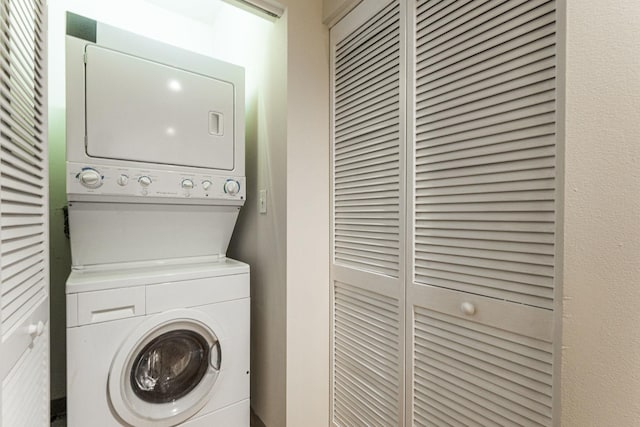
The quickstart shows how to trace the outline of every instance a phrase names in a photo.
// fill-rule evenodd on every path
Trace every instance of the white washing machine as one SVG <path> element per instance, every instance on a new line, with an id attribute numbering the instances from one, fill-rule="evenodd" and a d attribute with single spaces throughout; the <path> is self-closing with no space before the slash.
<path id="1" fill-rule="evenodd" d="M 249 267 L 241 262 L 222 258 L 218 260 L 200 259 L 185 263 L 170 261 L 95 267 L 74 270 L 67 282 L 67 308 L 68 372 L 68 426 L 152 426 L 156 427 L 180 425 L 188 427 L 220 426 L 229 427 L 247 427 L 249 423 Z"/>

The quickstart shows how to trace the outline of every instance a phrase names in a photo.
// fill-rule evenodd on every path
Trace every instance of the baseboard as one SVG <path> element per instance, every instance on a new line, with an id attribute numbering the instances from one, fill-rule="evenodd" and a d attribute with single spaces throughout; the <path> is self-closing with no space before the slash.
<path id="1" fill-rule="evenodd" d="M 51 412 L 50 410 L 51 416 L 52 421 L 57 418 L 62 417 L 66 415 L 66 397 L 62 397 L 57 399 L 51 400 L 50 404 Z"/>
<path id="2" fill-rule="evenodd" d="M 255 413 L 251 407 L 250 416 L 250 426 L 253 427 L 266 427 L 263 421 Z"/>

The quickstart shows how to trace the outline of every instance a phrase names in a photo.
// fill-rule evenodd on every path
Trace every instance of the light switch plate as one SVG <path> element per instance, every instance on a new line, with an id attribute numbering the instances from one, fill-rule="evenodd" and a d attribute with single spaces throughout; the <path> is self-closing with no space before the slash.
<path id="1" fill-rule="evenodd" d="M 263 190 L 259 190 L 259 196 L 258 200 L 259 206 L 259 213 L 262 214 L 266 214 L 267 212 L 267 191 L 268 190 L 264 189 Z"/>

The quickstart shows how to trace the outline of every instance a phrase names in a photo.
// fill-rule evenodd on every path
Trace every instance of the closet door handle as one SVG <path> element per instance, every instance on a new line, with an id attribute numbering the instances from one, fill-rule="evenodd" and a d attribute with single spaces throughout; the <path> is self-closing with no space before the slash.
<path id="1" fill-rule="evenodd" d="M 40 336 L 44 331 L 44 324 L 42 321 L 38 321 L 37 324 L 30 324 L 27 328 L 27 332 L 29 335 Z"/>
<path id="2" fill-rule="evenodd" d="M 460 307 L 461 312 L 466 315 L 471 316 L 475 314 L 476 312 L 476 308 L 474 304 L 470 302 L 463 302 Z"/>

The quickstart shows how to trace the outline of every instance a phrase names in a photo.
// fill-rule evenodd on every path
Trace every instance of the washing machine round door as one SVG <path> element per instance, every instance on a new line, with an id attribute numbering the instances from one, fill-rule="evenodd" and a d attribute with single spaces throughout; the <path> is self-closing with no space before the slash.
<path id="1" fill-rule="evenodd" d="M 219 338 L 214 331 L 212 320 L 200 312 L 193 310 L 173 310 L 151 317 L 137 327 L 123 343 L 114 358 L 109 374 L 108 387 L 113 408 L 124 421 L 134 426 L 173 426 L 186 420 L 199 411 L 206 403 L 210 397 L 220 371 L 222 360 L 222 348 Z"/>

